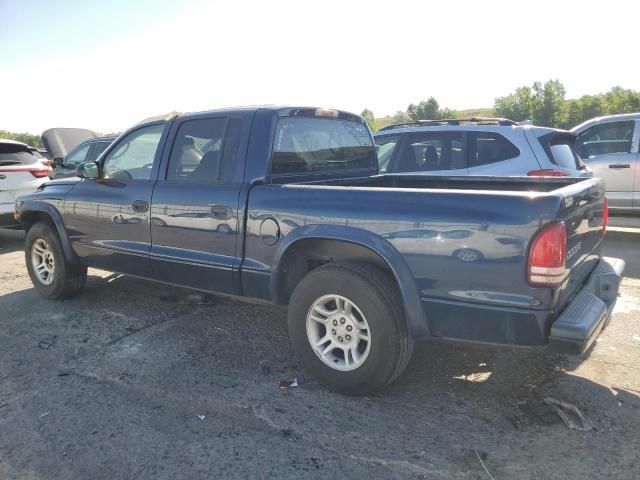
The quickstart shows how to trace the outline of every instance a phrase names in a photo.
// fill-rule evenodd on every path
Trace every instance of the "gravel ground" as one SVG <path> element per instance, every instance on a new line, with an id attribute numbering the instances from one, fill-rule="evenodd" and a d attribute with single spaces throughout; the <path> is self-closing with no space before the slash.
<path id="1" fill-rule="evenodd" d="M 539 479 L 640 478 L 640 274 L 639 235 L 611 234 L 606 242 L 606 254 L 624 257 L 629 263 L 614 320 L 591 351 L 583 359 L 548 353 L 544 348 L 517 348 L 437 342 L 419 342 L 407 371 L 393 386 L 375 397 L 351 398 L 329 393 L 308 378 L 292 356 L 286 335 L 284 309 L 240 302 L 216 296 L 195 297 L 188 291 L 91 269 L 87 291 L 77 299 L 61 302 L 44 301 L 33 291 L 24 266 L 21 232 L 0 231 L 0 479 L 37 479 L 318 478 Z M 575 404 L 594 428 L 590 431 L 569 430 L 542 400 L 549 396 Z M 279 381 L 298 377 L 299 388 L 279 389 Z"/>

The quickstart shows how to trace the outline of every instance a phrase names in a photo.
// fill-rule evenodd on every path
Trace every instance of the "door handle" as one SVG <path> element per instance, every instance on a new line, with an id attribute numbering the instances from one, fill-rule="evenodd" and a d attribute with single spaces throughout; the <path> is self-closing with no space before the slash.
<path id="1" fill-rule="evenodd" d="M 138 212 L 143 213 L 148 211 L 149 209 L 149 204 L 147 201 L 143 200 L 136 200 L 132 202 L 132 208 L 134 212 Z"/>
<path id="2" fill-rule="evenodd" d="M 226 220 L 230 219 L 233 215 L 233 211 L 231 207 L 224 205 L 211 205 L 210 210 L 212 217 L 219 220 Z"/>
<path id="3" fill-rule="evenodd" d="M 630 168 L 630 164 L 611 164 L 610 163 L 609 168 L 614 169 L 623 169 Z"/>

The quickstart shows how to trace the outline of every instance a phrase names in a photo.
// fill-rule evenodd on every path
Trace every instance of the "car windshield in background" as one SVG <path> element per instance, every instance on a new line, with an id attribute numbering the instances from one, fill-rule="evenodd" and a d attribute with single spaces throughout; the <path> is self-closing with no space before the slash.
<path id="1" fill-rule="evenodd" d="M 271 172 L 274 175 L 286 175 L 352 170 L 377 169 L 377 155 L 370 134 L 366 126 L 360 122 L 335 119 L 296 117 L 285 117 L 278 121 L 274 143 Z"/>

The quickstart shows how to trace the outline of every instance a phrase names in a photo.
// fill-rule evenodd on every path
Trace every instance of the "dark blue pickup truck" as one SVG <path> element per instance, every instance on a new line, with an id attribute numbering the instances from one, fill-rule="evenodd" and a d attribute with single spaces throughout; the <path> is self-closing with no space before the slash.
<path id="1" fill-rule="evenodd" d="M 564 352 L 583 353 L 608 323 L 625 265 L 622 260 L 600 257 L 600 246 L 606 229 L 607 205 L 602 184 L 598 179 L 560 178 L 431 177 L 404 175 L 378 175 L 377 155 L 370 132 L 361 117 L 337 110 L 269 107 L 224 110 L 172 116 L 141 123 L 118 138 L 97 161 L 81 164 L 78 178 L 49 182 L 35 193 L 18 198 L 15 209 L 27 231 L 26 262 L 34 286 L 45 298 L 60 299 L 79 293 L 84 286 L 89 266 L 201 290 L 262 299 L 289 306 L 288 325 L 291 339 L 307 370 L 327 387 L 343 393 L 360 394 L 376 391 L 392 382 L 406 368 L 416 338 L 438 337 L 519 345 L 549 345 Z"/>

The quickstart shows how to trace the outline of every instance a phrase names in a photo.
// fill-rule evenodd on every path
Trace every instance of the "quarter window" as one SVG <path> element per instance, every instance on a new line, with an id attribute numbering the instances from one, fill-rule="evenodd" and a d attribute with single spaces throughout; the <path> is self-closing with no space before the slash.
<path id="1" fill-rule="evenodd" d="M 146 180 L 150 179 L 156 153 L 165 124 L 158 124 L 140 128 L 130 133 L 109 152 L 104 161 L 104 177 L 113 179 L 124 180 L 137 179 L 142 180 Z"/>
<path id="2" fill-rule="evenodd" d="M 590 128 L 580 135 L 577 144 L 577 150 L 581 157 L 585 159 L 607 154 L 624 153 L 630 153 L 635 123 L 634 121 L 625 121 L 621 122 L 611 122 L 594 126 Z"/>
<path id="3" fill-rule="evenodd" d="M 181 124 L 176 135 L 169 162 L 167 180 L 189 183 L 226 183 L 231 180 L 235 171 L 242 129 L 242 120 L 238 118 L 210 118 L 187 121 Z"/>

